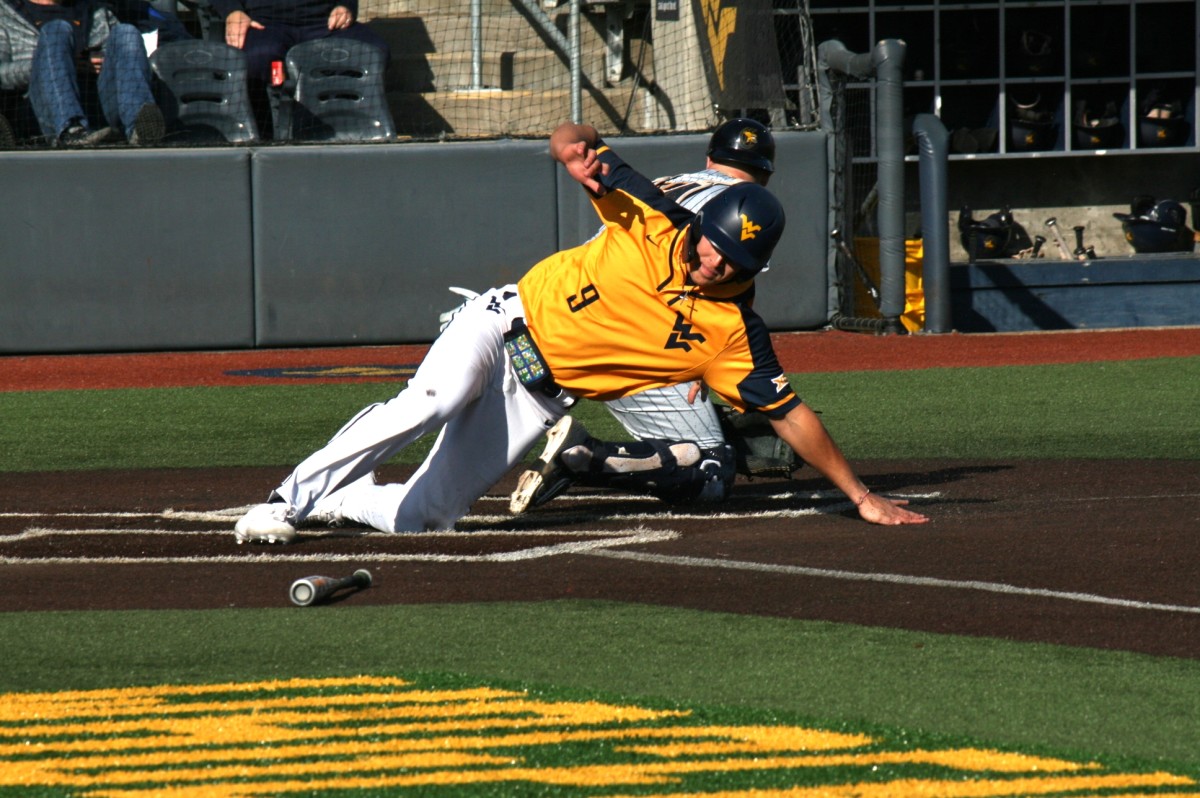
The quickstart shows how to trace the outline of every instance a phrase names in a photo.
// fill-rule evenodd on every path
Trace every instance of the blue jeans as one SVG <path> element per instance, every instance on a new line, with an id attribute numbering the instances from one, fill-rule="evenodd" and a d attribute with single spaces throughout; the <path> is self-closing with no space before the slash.
<path id="1" fill-rule="evenodd" d="M 55 139 L 76 120 L 96 120 L 94 102 L 91 115 L 85 110 L 74 47 L 74 35 L 68 21 L 53 20 L 42 27 L 34 54 L 29 96 L 43 136 Z M 145 104 L 154 102 L 151 86 L 151 69 L 140 32 L 133 25 L 119 24 L 112 29 L 103 49 L 104 62 L 96 82 L 104 123 L 123 131 L 127 136 L 132 133 L 134 120 L 139 109 Z"/>

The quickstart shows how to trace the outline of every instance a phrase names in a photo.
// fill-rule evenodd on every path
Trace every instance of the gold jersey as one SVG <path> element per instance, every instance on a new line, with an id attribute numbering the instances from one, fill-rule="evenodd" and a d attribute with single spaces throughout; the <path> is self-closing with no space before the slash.
<path id="1" fill-rule="evenodd" d="M 602 180 L 608 192 L 591 200 L 604 226 L 600 233 L 583 245 L 554 254 L 535 265 L 518 283 L 527 325 L 557 384 L 579 397 L 605 401 L 661 386 L 700 380 L 738 410 L 761 410 L 776 418 L 798 403 L 777 360 L 764 321 L 750 308 L 754 282 L 729 282 L 701 289 L 689 282 L 685 258 L 687 226 L 694 214 L 677 205 L 600 143 L 600 158 L 611 170 Z"/>

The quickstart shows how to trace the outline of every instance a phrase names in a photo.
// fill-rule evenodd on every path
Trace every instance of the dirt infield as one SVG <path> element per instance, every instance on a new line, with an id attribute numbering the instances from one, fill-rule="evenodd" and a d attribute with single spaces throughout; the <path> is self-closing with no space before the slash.
<path id="1" fill-rule="evenodd" d="M 526 517 L 511 519 L 502 510 L 515 474 L 489 492 L 454 534 L 385 535 L 356 530 L 316 531 L 292 547 L 236 546 L 229 529 L 239 512 L 285 475 L 287 468 L 7 474 L 0 492 L 0 557 L 5 573 L 0 610 L 286 606 L 290 582 L 311 574 L 343 575 L 365 566 L 377 579 L 374 588 L 343 597 L 347 604 L 369 604 L 596 598 L 1116 649 L 1200 658 L 1200 589 L 1190 564 L 1200 561 L 1200 482 L 1195 461 L 951 461 L 857 461 L 858 470 L 874 490 L 908 498 L 935 519 L 926 527 L 889 529 L 865 525 L 825 482 L 804 469 L 791 480 L 744 481 L 720 508 L 669 508 L 655 501 L 579 490 Z M 778 348 L 790 371 L 831 370 L 830 356 L 843 368 L 896 368 L 1200 355 L 1200 329 L 1106 333 L 876 338 L 830 333 L 777 337 Z M 296 352 L 11 358 L 2 387 L 8 390 L 190 384 L 237 384 L 276 379 L 346 379 L 335 370 L 286 375 L 287 369 L 415 363 L 422 349 L 392 347 Z M 384 470 L 383 478 L 402 479 L 403 469 Z"/>

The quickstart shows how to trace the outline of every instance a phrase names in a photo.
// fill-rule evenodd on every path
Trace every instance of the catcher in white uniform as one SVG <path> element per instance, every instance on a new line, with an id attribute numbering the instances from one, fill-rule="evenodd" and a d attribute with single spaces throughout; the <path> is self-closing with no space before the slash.
<path id="1" fill-rule="evenodd" d="M 551 155 L 586 189 L 605 228 L 592 241 L 545 258 L 515 284 L 493 289 L 468 302 L 434 343 L 406 388 L 390 401 L 369 406 L 349 421 L 324 447 L 307 458 L 267 498 L 240 518 L 234 530 L 238 542 L 288 543 L 295 539 L 297 526 L 308 522 L 338 525 L 348 520 L 390 533 L 450 529 L 569 409 L 578 398 L 606 401 L 664 385 L 702 381 L 739 411 L 762 410 L 788 446 L 850 497 L 865 521 L 888 524 L 924 523 L 928 518 L 869 490 L 857 476 L 815 414 L 794 394 L 773 352 L 765 325 L 750 308 L 754 276 L 766 266 L 786 223 L 781 205 L 764 188 L 749 182 L 730 187 L 696 214 L 682 208 L 621 160 L 590 126 L 566 123 L 550 137 Z M 406 483 L 376 485 L 373 470 L 427 432 L 439 432 L 430 454 Z"/>
<path id="2" fill-rule="evenodd" d="M 510 501 L 510 511 L 517 515 L 552 500 L 574 483 L 650 494 L 671 503 L 725 500 L 739 471 L 748 476 L 788 476 L 802 464 L 793 451 L 775 434 L 766 418 L 757 413 L 739 414 L 714 405 L 698 384 L 653 388 L 606 402 L 605 406 L 636 441 L 616 443 L 591 438 L 579 420 L 567 415 L 548 433 L 546 446 L 535 467 L 522 473 Z M 697 211 L 730 186 L 746 180 L 765 187 L 774 171 L 775 143 L 769 128 L 753 119 L 737 118 L 719 125 L 708 141 L 705 170 L 655 179 L 655 186 L 688 210 Z M 453 316 L 453 312 L 443 315 L 443 321 Z"/>

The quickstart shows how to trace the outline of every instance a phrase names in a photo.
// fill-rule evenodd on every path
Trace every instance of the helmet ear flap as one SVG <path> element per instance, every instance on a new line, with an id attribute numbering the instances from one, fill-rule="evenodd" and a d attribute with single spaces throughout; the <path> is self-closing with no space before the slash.
<path id="1" fill-rule="evenodd" d="M 703 219 L 703 211 L 698 212 L 689 225 L 685 240 L 685 251 L 684 256 L 687 263 L 693 263 L 698 259 L 697 247 L 702 234 L 701 230 Z"/>

